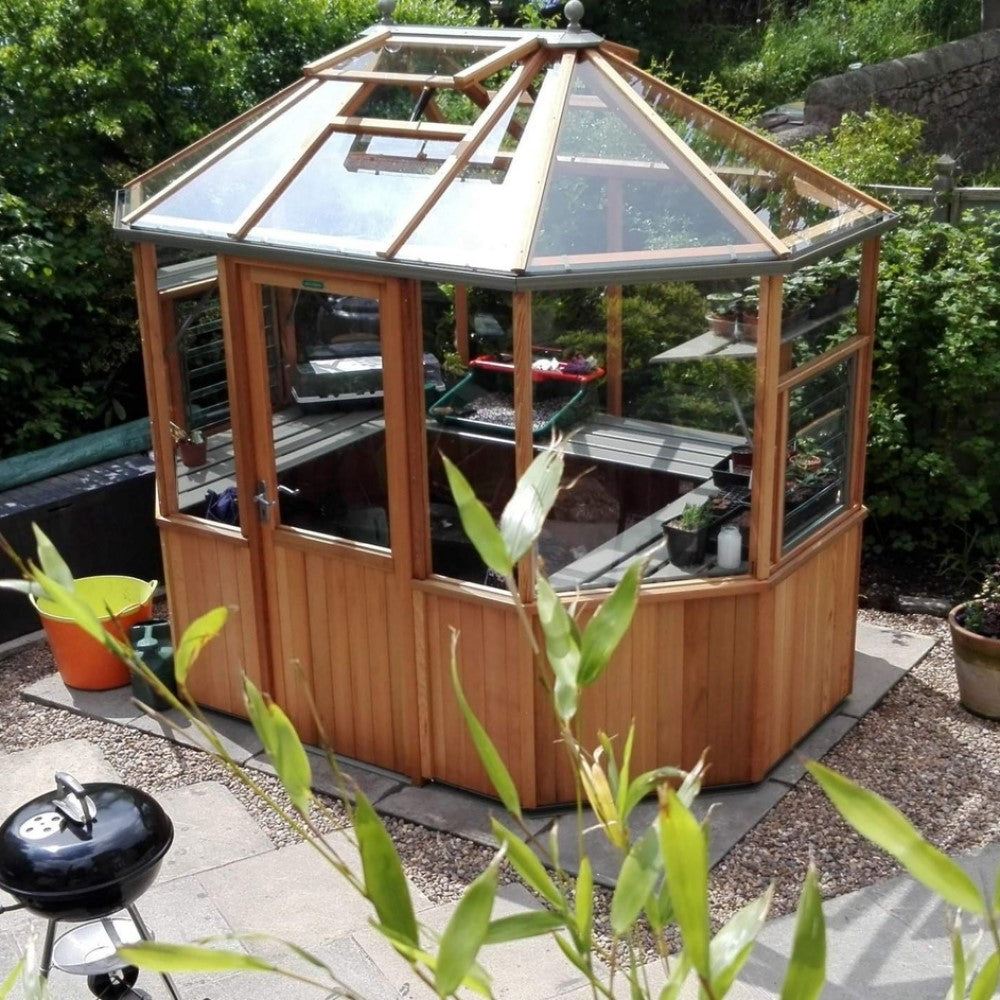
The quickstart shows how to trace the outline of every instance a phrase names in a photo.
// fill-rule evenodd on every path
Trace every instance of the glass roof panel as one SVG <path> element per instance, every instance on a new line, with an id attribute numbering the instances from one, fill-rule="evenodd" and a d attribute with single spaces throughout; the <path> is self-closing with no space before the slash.
<path id="1" fill-rule="evenodd" d="M 377 61 L 373 68 L 379 72 L 400 73 L 411 75 L 454 75 L 504 47 L 508 43 L 490 44 L 483 41 L 470 45 L 454 45 L 435 40 L 432 44 L 400 40 L 393 38 L 379 52 Z"/>
<path id="2" fill-rule="evenodd" d="M 342 82 L 323 82 L 283 113 L 255 131 L 248 127 L 245 138 L 204 170 L 197 171 L 149 212 L 139 217 L 136 223 L 138 228 L 157 228 L 157 219 L 185 231 L 202 232 L 226 231 L 256 196 L 271 182 L 274 175 L 326 123 L 337 114 L 345 102 L 357 89 L 357 84 Z"/>
<path id="3" fill-rule="evenodd" d="M 401 259 L 425 262 L 441 261 L 453 266 L 509 271 L 516 265 L 518 247 L 528 238 L 525 204 L 543 177 L 547 124 L 558 111 L 560 65 L 551 65 L 531 89 L 537 94 L 528 117 L 524 106 L 515 102 L 481 143 L 469 163 L 431 209 L 395 257 Z"/>
<path id="4" fill-rule="evenodd" d="M 876 212 L 869 202 L 842 183 L 824 175 L 787 152 L 724 119 L 673 89 L 619 63 L 621 74 L 633 88 L 650 106 L 775 235 L 794 244 L 797 236 L 825 223 L 824 232 L 837 232 L 843 224 L 852 225 L 857 211 Z"/>
<path id="5" fill-rule="evenodd" d="M 623 95 L 616 93 L 593 63 L 585 62 L 576 65 L 573 83 L 556 141 L 555 152 L 530 260 L 533 265 L 572 266 L 573 259 L 641 255 L 653 259 L 686 248 L 698 256 L 698 251 L 713 250 L 720 254 L 759 253 L 764 247 L 748 221 L 732 210 L 680 152 Z"/>

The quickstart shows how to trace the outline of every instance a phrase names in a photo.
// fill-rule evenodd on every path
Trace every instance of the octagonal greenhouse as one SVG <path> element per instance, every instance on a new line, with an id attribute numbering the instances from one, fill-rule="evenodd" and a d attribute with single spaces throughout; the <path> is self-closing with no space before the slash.
<path id="1" fill-rule="evenodd" d="M 460 630 L 459 660 L 467 696 L 509 765 L 526 806 L 573 799 L 547 700 L 512 603 L 463 535 L 441 462 L 447 455 L 497 515 L 538 449 L 565 434 L 566 484 L 536 548 L 518 569 L 522 596 L 534 614 L 530 582 L 539 563 L 564 599 L 594 604 L 636 559 L 647 560 L 635 621 L 605 678 L 586 696 L 580 722 L 585 746 L 637 722 L 636 767 L 692 763 L 709 747 L 709 783 L 756 782 L 851 691 L 863 502 L 862 493 L 879 237 L 896 219 L 886 207 L 637 68 L 634 53 L 570 23 L 565 30 L 467 29 L 384 24 L 306 67 L 300 81 L 133 181 L 117 198 L 115 230 L 132 243 L 157 467 L 158 513 L 170 606 L 177 629 L 218 603 L 236 608 L 223 637 L 205 651 L 191 687 L 203 704 L 243 715 L 241 671 L 275 696 L 309 742 L 325 737 L 338 754 L 409 776 L 491 793 L 450 689 L 450 628 Z M 694 539 L 664 529 L 686 511 Z"/>

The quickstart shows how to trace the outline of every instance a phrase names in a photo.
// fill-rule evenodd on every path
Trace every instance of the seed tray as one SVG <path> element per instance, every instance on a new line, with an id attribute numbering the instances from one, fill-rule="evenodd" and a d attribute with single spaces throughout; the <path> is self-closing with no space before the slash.
<path id="1" fill-rule="evenodd" d="M 590 383 L 602 377 L 606 373 L 599 367 L 590 372 L 580 373 L 571 371 L 571 362 L 560 361 L 558 369 L 532 369 L 532 380 L 537 383 L 552 381 L 562 381 L 581 384 Z M 514 368 L 513 359 L 506 355 L 486 355 L 470 360 L 470 369 L 500 373 L 513 376 Z"/>

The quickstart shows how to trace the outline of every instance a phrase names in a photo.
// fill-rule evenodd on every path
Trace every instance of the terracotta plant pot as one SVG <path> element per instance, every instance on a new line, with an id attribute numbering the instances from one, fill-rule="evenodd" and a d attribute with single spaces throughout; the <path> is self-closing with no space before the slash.
<path id="1" fill-rule="evenodd" d="M 713 313 L 709 313 L 707 316 L 710 331 L 714 334 L 731 339 L 733 338 L 735 325 L 735 319 L 730 316 L 725 316 Z"/>
<path id="2" fill-rule="evenodd" d="M 980 635 L 965 628 L 959 622 L 966 605 L 961 603 L 948 614 L 961 704 L 972 713 L 991 719 L 1000 719 L 1000 640 Z"/>
<path id="3" fill-rule="evenodd" d="M 197 468 L 207 463 L 207 443 L 203 441 L 198 442 L 186 440 L 178 443 L 178 447 L 182 463 L 189 468 Z"/>

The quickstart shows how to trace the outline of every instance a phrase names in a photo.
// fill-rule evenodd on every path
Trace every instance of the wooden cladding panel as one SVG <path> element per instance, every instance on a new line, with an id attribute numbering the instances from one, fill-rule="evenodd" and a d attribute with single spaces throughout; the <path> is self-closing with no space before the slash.
<path id="1" fill-rule="evenodd" d="M 751 780 L 758 780 L 846 696 L 852 689 L 861 526 L 861 521 L 840 532 L 806 561 L 779 580 L 768 598 L 773 605 L 773 631 L 768 652 L 758 647 L 758 670 L 754 698 L 756 723 Z"/>
<path id="2" fill-rule="evenodd" d="M 534 671 L 526 642 L 522 638 L 514 608 L 497 602 L 479 602 L 474 595 L 427 593 L 419 595 L 424 607 L 428 683 L 430 772 L 426 776 L 491 796 L 495 794 L 480 763 L 460 711 L 451 681 L 451 628 L 458 630 L 457 660 L 463 689 L 470 706 L 495 742 L 519 788 L 525 806 L 537 805 L 534 792 Z"/>
<path id="3" fill-rule="evenodd" d="M 409 616 L 400 621 L 400 606 L 390 562 L 381 567 L 345 557 L 276 544 L 277 620 L 280 624 L 281 672 L 288 678 L 278 699 L 307 742 L 326 741 L 337 753 L 408 774 L 416 768 L 417 747 L 410 740 L 411 730 L 400 720 L 415 713 L 416 679 L 412 657 L 407 657 Z M 315 727 L 304 683 L 311 689 L 321 727 Z"/>
<path id="4" fill-rule="evenodd" d="M 224 605 L 230 609 L 229 620 L 218 637 L 205 646 L 190 677 L 189 687 L 198 703 L 230 714 L 245 716 L 241 679 L 243 671 L 259 685 L 262 681 L 259 656 L 264 641 L 254 603 L 248 550 L 244 539 L 225 532 L 160 521 L 160 530 L 174 639 L 178 641 L 183 631 L 189 624 L 212 608 Z"/>

